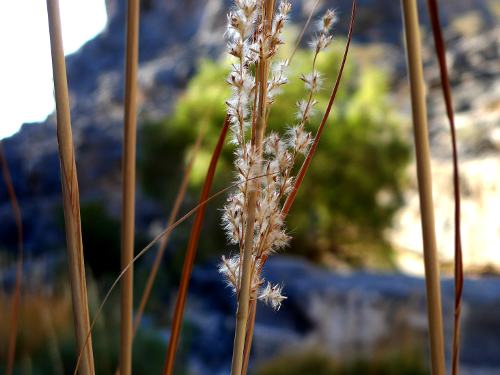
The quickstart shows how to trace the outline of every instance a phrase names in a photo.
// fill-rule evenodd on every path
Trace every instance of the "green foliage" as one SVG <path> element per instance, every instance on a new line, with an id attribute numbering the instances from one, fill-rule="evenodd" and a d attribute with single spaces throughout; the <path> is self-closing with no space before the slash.
<path id="1" fill-rule="evenodd" d="M 292 356 L 285 356 L 272 360 L 268 363 L 263 365 L 256 371 L 256 375 L 357 375 L 361 374 L 366 375 L 397 375 L 401 374 L 410 375 L 425 375 L 430 374 L 423 359 L 411 353 L 407 354 L 391 355 L 383 358 L 379 358 L 371 360 L 363 359 L 345 363 L 339 363 L 333 360 L 324 354 L 311 352 Z"/>
<path id="2" fill-rule="evenodd" d="M 402 202 L 402 186 L 404 169 L 409 160 L 409 147 L 400 134 L 398 118 L 387 100 L 387 76 L 365 62 L 357 61 L 354 53 L 349 59 L 335 104 L 316 155 L 288 219 L 288 227 L 294 238 L 292 248 L 286 252 L 302 254 L 320 261 L 325 259 L 325 254 L 332 254 L 353 264 L 390 265 L 390 250 L 383 237 L 383 230 L 390 224 L 394 214 Z M 211 62 L 203 61 L 178 102 L 172 115 L 161 123 L 147 124 L 144 128 L 141 165 L 143 186 L 146 191 L 167 202 L 172 202 L 177 184 L 172 183 L 172 175 L 180 175 L 180 169 L 200 126 L 207 125 L 207 137 L 191 181 L 193 188 L 200 188 L 217 136 L 225 115 L 224 101 L 229 97 L 229 90 L 225 81 L 229 65 L 228 61 Z M 295 122 L 295 103 L 305 95 L 300 74 L 310 72 L 312 56 L 308 51 L 297 51 L 289 73 L 289 81 L 273 106 L 269 118 L 269 128 L 281 131 Z M 314 130 L 318 126 L 337 72 L 343 47 L 343 42 L 336 42 L 336 48 L 319 56 L 318 68 L 324 74 L 325 88 L 317 97 L 320 111 L 312 118 L 309 129 Z M 218 168 L 216 187 L 226 187 L 232 180 L 232 147 L 227 145 Z M 207 218 L 206 227 L 210 227 L 210 237 L 222 231 L 217 228 L 220 219 L 216 216 Z M 209 238 L 212 252 L 219 254 L 225 243 L 222 236 L 215 239 Z M 222 207 L 222 200 L 212 205 Z"/>

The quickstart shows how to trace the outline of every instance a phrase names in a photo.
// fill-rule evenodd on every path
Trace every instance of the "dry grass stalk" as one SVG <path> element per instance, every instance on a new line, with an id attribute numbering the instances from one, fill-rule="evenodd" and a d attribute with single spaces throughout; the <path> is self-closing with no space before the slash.
<path id="1" fill-rule="evenodd" d="M 16 264 L 16 273 L 14 291 L 11 304 L 10 327 L 8 338 L 7 354 L 6 371 L 6 375 L 11 375 L 13 371 L 15 356 L 17 336 L 18 326 L 19 311 L 21 296 L 24 251 L 23 250 L 23 230 L 22 217 L 20 208 L 12 181 L 10 171 L 5 154 L 2 141 L 0 139 L 0 163 L 2 167 L 2 171 L 3 177 L 12 208 L 17 230 L 17 234 L 18 252 Z"/>
<path id="2" fill-rule="evenodd" d="M 123 182 L 121 244 L 122 242 L 121 262 L 122 270 L 133 260 L 134 250 L 135 216 L 136 153 L 137 89 L 139 18 L 139 0 L 128 0 L 127 5 L 126 63 L 125 68 L 125 97 L 124 140 L 122 170 Z M 133 266 L 123 276 L 121 289 L 120 370 L 120 375 L 130 375 L 132 366 L 133 317 Z"/>
<path id="3" fill-rule="evenodd" d="M 452 147 L 453 173 L 454 196 L 455 208 L 454 216 L 455 234 L 455 295 L 454 328 L 452 348 L 452 374 L 457 375 L 459 371 L 460 337 L 460 327 L 461 305 L 464 278 L 463 271 L 460 219 L 460 181 L 457 144 L 455 126 L 451 87 L 447 69 L 445 44 L 439 19 L 439 12 L 437 0 L 428 0 L 428 6 L 440 71 L 440 75 L 447 115 L 449 121 Z"/>
<path id="4" fill-rule="evenodd" d="M 268 256 L 287 245 L 290 238 L 286 232 L 281 206 L 292 190 L 294 165 L 299 158 L 307 154 L 312 140 L 311 134 L 304 129 L 317 102 L 314 96 L 321 88 L 322 78 L 316 67 L 317 55 L 330 44 L 332 37 L 330 32 L 337 15 L 329 9 L 317 24 L 317 33 L 311 44 L 313 51 L 312 72 L 300 76 L 305 86 L 307 97 L 297 103 L 297 125 L 288 128 L 283 137 L 276 133 L 265 135 L 270 109 L 282 87 L 288 81 L 286 71 L 290 61 L 273 62 L 280 45 L 284 43 L 281 35 L 291 9 L 290 1 L 281 1 L 275 13 L 274 1 L 235 0 L 235 9 L 228 14 L 229 54 L 237 58 L 227 80 L 232 88 L 232 97 L 226 102 L 233 136 L 232 142 L 236 145 L 235 160 L 238 186 L 236 191 L 228 197 L 223 216 L 223 225 L 230 243 L 238 246 L 239 253 L 228 258 L 223 257 L 219 269 L 237 297 L 236 323 L 231 374 L 241 375 L 245 354 L 245 346 L 250 344 L 252 338 L 246 337 L 253 322 L 249 317 L 249 306 L 257 299 L 267 303 L 277 310 L 286 297 L 281 294 L 282 286 L 278 284 L 265 283 L 262 273 L 262 268 Z M 258 175 L 265 176 L 248 184 L 248 179 Z M 245 140 L 250 128 L 250 141 Z"/>
<path id="5" fill-rule="evenodd" d="M 355 20 L 357 7 L 356 0 L 352 1 L 352 7 L 347 40 L 345 47 L 343 56 L 337 77 L 329 99 L 328 105 L 326 109 L 312 145 L 307 153 L 305 160 L 299 171 L 292 189 L 285 202 L 282 209 L 283 218 L 286 218 L 294 201 L 315 153 L 328 119 L 332 107 L 336 97 L 349 51 L 350 43 L 352 39 L 353 28 Z M 244 352 L 244 359 L 242 375 L 246 375 L 248 368 L 250 354 L 251 350 L 256 313 L 256 301 L 252 300 L 250 304 L 250 312 L 247 330 L 247 334 Z M 261 268 L 266 263 L 267 257 L 262 260 Z M 305 27 L 296 45 L 297 46 L 304 33 Z M 306 27 L 310 20 L 312 13 L 306 23 Z M 289 61 L 293 58 L 294 52 Z"/>
<path id="6" fill-rule="evenodd" d="M 71 282 L 73 309 L 74 313 L 77 347 L 82 353 L 82 374 L 94 374 L 94 363 L 91 338 L 86 336 L 90 330 L 88 304 L 81 230 L 79 193 L 72 135 L 69 101 L 60 18 L 58 0 L 47 0 L 47 4 L 51 49 L 57 116 L 57 134 L 61 171 L 63 202 L 66 236 L 68 250 L 69 270 Z"/>
<path id="7" fill-rule="evenodd" d="M 205 122 L 200 128 L 188 163 L 184 171 L 180 187 L 176 196 L 172 210 L 167 221 L 167 227 L 172 226 L 176 219 L 181 205 L 184 199 L 188 186 L 190 174 L 195 160 L 201 145 L 207 123 Z M 151 293 L 164 253 L 170 237 L 170 232 L 161 238 L 158 251 L 150 271 L 139 306 L 135 314 L 134 323 L 134 337 L 136 333 L 141 321 L 146 305 Z"/>
<path id="8" fill-rule="evenodd" d="M 199 204 L 196 209 L 196 215 L 190 235 L 185 258 L 183 265 L 182 274 L 173 317 L 170 338 L 167 350 L 165 365 L 163 371 L 163 375 L 171 375 L 174 368 L 175 357 L 179 341 L 183 315 L 189 284 L 203 222 L 207 203 L 209 199 L 209 195 L 219 158 L 221 154 L 229 125 L 229 119 L 226 117 L 216 146 L 213 153 L 204 183 L 200 197 Z"/>
<path id="9" fill-rule="evenodd" d="M 235 339 L 234 337 L 231 375 L 240 375 L 243 367 L 243 358 L 250 299 L 252 294 L 251 287 L 253 247 L 254 247 L 254 237 L 258 192 L 256 187 L 249 187 L 248 197 L 245 206 L 247 217 L 244 238 L 244 244 L 240 256 L 242 260 L 239 283 L 240 287 L 239 291 L 236 318 Z M 255 90 L 258 90 L 258 99 L 257 112 L 252 125 L 251 134 L 251 153 L 255 155 L 255 160 L 259 160 L 262 156 L 262 147 L 263 137 L 266 126 L 266 120 L 268 99 L 267 96 L 269 68 L 269 58 L 263 54 L 264 49 L 263 46 L 271 34 L 272 25 L 274 13 L 274 0 L 265 0 L 262 5 L 263 9 L 261 13 L 261 27 L 263 31 L 263 39 L 259 48 L 259 61 L 256 66 L 257 74 L 255 80 Z M 240 63 L 243 67 L 243 62 L 240 58 Z"/>
<path id="10" fill-rule="evenodd" d="M 432 375 L 445 375 L 444 348 L 443 329 L 440 284 L 439 267 L 436 242 L 432 190 L 431 169 L 427 122 L 427 115 L 423 74 L 417 4 L 415 0 L 402 0 L 404 24 L 406 41 L 407 60 L 409 75 L 416 155 L 418 180 L 424 249 L 424 253 L 429 327 Z"/>

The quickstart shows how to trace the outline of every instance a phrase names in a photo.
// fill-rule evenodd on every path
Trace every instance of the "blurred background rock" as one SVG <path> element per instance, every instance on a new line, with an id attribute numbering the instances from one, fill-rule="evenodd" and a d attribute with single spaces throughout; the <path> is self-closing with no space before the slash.
<path id="1" fill-rule="evenodd" d="M 410 110 L 399 3 L 389 0 L 360 0 L 352 51 L 330 125 L 288 222 L 295 239 L 286 253 L 294 258 L 278 257 L 269 267 L 270 280 L 284 281 L 288 299 L 278 314 L 259 308 L 254 350 L 256 374 L 281 374 L 279 367 L 291 352 L 303 374 L 358 373 L 389 374 L 409 373 L 390 368 L 413 368 L 416 374 L 426 373 L 426 324 L 419 208 L 412 148 Z M 195 165 L 182 212 L 195 206 L 211 152 L 224 116 L 226 60 L 223 33 L 229 1 L 215 0 L 143 0 L 140 36 L 139 176 L 137 202 L 137 250 L 143 247 L 164 225 L 200 125 L 208 128 Z M 499 334 L 500 280 L 495 278 L 500 268 L 500 62 L 500 8 L 495 0 L 446 1 L 441 1 L 456 114 L 462 178 L 462 226 L 465 271 L 476 280 L 466 282 L 463 345 L 464 374 L 496 374 L 500 371 Z M 119 233 L 123 100 L 123 66 L 125 1 L 107 0 L 108 23 L 104 31 L 67 58 L 68 74 L 81 200 L 85 252 L 96 304 L 119 270 Z M 24 125 L 18 133 L 3 142 L 23 215 L 26 251 L 24 309 L 21 331 L 32 332 L 20 341 L 18 370 L 36 373 L 65 373 L 71 370 L 73 355 L 70 308 L 65 275 L 65 249 L 54 114 L 42 123 Z M 185 326 L 179 373 L 226 374 L 232 342 L 234 305 L 215 272 L 215 261 L 227 245 L 219 224 L 223 197 L 209 205 Z M 425 3 L 420 1 L 428 100 L 438 244 L 444 273 L 451 272 L 453 264 L 453 197 L 450 141 Z M 137 374 L 149 374 L 161 369 L 168 322 L 190 226 L 188 222 L 177 229 L 173 234 L 137 345 Z M 5 187 L 0 183 L 0 277 L 4 290 L 0 311 L 6 311 L 7 295 L 13 282 L 16 243 L 15 226 Z M 293 104 L 302 95 L 298 75 L 309 70 L 307 51 L 300 51 L 294 62 L 293 77 L 271 116 L 271 128 L 291 121 Z M 319 102 L 324 103 L 342 51 L 351 2 L 324 0 L 322 8 L 335 7 L 341 16 L 333 49 L 320 60 L 320 68 L 329 80 Z M 104 335 L 117 326 L 118 313 L 112 300 L 96 334 L 97 347 L 104 347 L 101 373 L 109 373 L 116 360 L 117 337 Z M 311 2 L 296 1 L 287 40 L 293 41 L 309 13 Z M 219 167 L 214 192 L 231 182 L 231 148 L 227 146 Z M 442 286 L 447 324 L 451 323 L 453 284 L 448 279 Z M 152 258 L 152 253 L 138 263 L 136 285 L 139 296 Z M 152 357 L 141 363 L 142 349 Z M 0 326 L 3 345 L 7 327 Z M 49 315 L 29 313 L 46 309 Z M 29 324 L 45 328 L 35 332 Z M 451 338 L 451 326 L 447 326 L 447 338 Z"/>

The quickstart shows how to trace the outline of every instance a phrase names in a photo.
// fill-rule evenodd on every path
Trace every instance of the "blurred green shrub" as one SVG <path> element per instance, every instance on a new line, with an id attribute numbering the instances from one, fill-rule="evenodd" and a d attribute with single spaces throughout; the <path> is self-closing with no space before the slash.
<path id="1" fill-rule="evenodd" d="M 255 373 L 255 375 L 358 375 L 398 375 L 402 374 L 409 375 L 428 375 L 429 373 L 422 358 L 410 353 L 389 356 L 372 360 L 361 359 L 345 363 L 338 363 L 324 354 L 313 352 L 289 356 L 280 357 L 260 366 Z"/>
<path id="2" fill-rule="evenodd" d="M 335 104 L 315 158 L 288 219 L 288 227 L 294 238 L 293 246 L 286 252 L 304 255 L 318 261 L 325 261 L 332 255 L 351 264 L 387 267 L 391 265 L 391 250 L 384 240 L 383 232 L 391 223 L 394 214 L 402 203 L 402 188 L 405 167 L 409 160 L 409 147 L 400 130 L 398 116 L 388 102 L 388 86 L 386 74 L 365 61 L 357 61 L 354 53 L 349 59 Z M 196 190 L 202 183 L 217 136 L 225 115 L 225 101 L 229 96 L 229 89 L 225 81 L 230 61 L 202 61 L 196 74 L 189 83 L 184 94 L 180 97 L 171 116 L 159 123 L 148 123 L 143 128 L 140 167 L 144 191 L 166 202 L 172 202 L 178 183 L 172 183 L 178 180 L 185 159 L 200 127 L 207 125 L 207 133 L 203 148 L 196 162 L 191 182 Z M 312 56 L 309 51 L 299 51 L 295 56 L 289 74 L 289 81 L 273 106 L 269 119 L 269 128 L 278 130 L 295 121 L 295 103 L 304 96 L 303 84 L 299 76 L 310 71 Z M 333 49 L 320 56 L 317 67 L 324 74 L 325 88 L 317 97 L 320 111 L 312 118 L 310 129 L 318 126 L 337 72 L 343 48 L 343 42 L 337 42 Z M 219 229 L 220 213 L 215 210 L 208 210 L 216 215 L 209 214 L 205 226 L 210 228 L 210 235 L 202 246 L 208 251 L 218 254 L 226 243 Z M 220 164 L 214 190 L 228 185 L 232 179 L 232 147 L 227 144 Z M 222 207 L 220 200 L 211 207 Z"/>

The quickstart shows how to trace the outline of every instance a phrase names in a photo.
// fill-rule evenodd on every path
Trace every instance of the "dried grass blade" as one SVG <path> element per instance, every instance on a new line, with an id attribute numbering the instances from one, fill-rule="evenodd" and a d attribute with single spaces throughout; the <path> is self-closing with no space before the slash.
<path id="1" fill-rule="evenodd" d="M 70 111 L 65 62 L 58 0 L 47 0 L 47 5 L 52 62 L 56 102 L 57 122 L 57 134 L 61 171 L 63 203 L 70 276 L 75 324 L 75 334 L 77 341 L 77 347 L 83 354 L 82 374 L 95 374 L 91 339 L 85 337 L 90 330 L 87 291 L 85 273 L 81 228 L 79 193 L 72 135 Z"/>
<path id="2" fill-rule="evenodd" d="M 310 165 L 317 148 L 335 99 L 341 81 L 342 75 L 347 58 L 352 36 L 356 13 L 356 0 L 353 0 L 348 35 L 346 44 L 342 60 L 335 84 L 331 93 L 328 104 L 321 122 L 310 149 L 297 175 L 296 181 L 292 189 L 283 206 L 282 212 L 286 217 L 295 199 L 301 184 Z"/>
<path id="3" fill-rule="evenodd" d="M 452 91 L 447 69 L 446 54 L 446 49 L 439 17 L 438 1 L 434 0 L 427 0 L 433 33 L 437 57 L 439 63 L 440 75 L 443 93 L 450 129 L 452 150 L 453 170 L 454 201 L 455 207 L 454 217 L 455 233 L 455 268 L 454 270 L 455 282 L 454 328 L 452 350 L 452 374 L 457 375 L 459 371 L 460 337 L 460 328 L 461 306 L 463 286 L 464 281 L 463 268 L 461 236 L 461 226 L 460 213 L 461 209 L 460 192 L 460 180 L 458 156 L 456 132 L 452 99 Z"/>
<path id="4" fill-rule="evenodd" d="M 163 375 L 171 375 L 174 367 L 175 356 L 179 342 L 181 326 L 189 284 L 196 253 L 206 208 L 206 203 L 201 203 L 206 201 L 209 195 L 216 169 L 217 163 L 221 154 L 229 125 L 229 118 L 226 116 L 218 141 L 212 156 L 205 180 L 200 198 L 200 206 L 198 210 L 192 227 L 182 271 L 181 279 L 173 317 L 170 340 L 168 345 L 165 366 L 163 370 Z"/>
<path id="5" fill-rule="evenodd" d="M 11 204 L 16 225 L 17 231 L 18 254 L 16 264 L 16 273 L 14 291 L 12 299 L 8 340 L 6 371 L 6 375 L 11 375 L 13 371 L 16 347 L 18 326 L 19 310 L 20 305 L 24 255 L 22 215 L 13 184 L 10 171 L 4 151 L 3 143 L 0 139 L 0 163 L 2 167 L 2 172 L 7 191 Z"/>
<path id="6" fill-rule="evenodd" d="M 123 150 L 122 175 L 123 192 L 122 199 L 121 258 L 122 269 L 128 265 L 133 258 L 134 252 L 135 216 L 136 151 L 137 105 L 137 82 L 139 34 L 139 0 L 127 0 L 127 19 L 125 83 L 124 143 Z M 120 375 L 130 375 L 132 370 L 133 313 L 133 267 L 130 268 L 122 279 L 121 294 L 120 355 Z"/>

